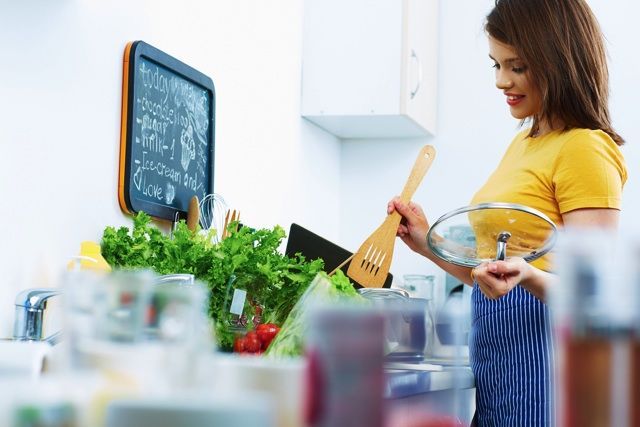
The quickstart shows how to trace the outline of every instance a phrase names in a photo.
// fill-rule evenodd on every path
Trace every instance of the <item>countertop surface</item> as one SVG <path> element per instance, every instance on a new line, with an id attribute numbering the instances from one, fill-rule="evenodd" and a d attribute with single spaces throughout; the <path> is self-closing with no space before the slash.
<path id="1" fill-rule="evenodd" d="M 420 363 L 416 364 L 388 364 L 385 370 L 387 380 L 385 393 L 385 397 L 395 399 L 425 393 L 439 391 L 458 389 L 471 389 L 475 387 L 474 378 L 470 367 L 465 365 L 461 366 L 448 366 Z"/>

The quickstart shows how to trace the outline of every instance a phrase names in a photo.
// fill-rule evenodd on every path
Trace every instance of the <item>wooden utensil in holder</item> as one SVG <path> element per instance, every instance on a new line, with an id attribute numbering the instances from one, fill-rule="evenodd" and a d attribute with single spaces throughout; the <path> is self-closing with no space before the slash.
<path id="1" fill-rule="evenodd" d="M 200 220 L 199 202 L 198 197 L 194 195 L 191 199 L 188 207 L 187 216 L 187 226 L 190 231 L 195 232 Z"/>
<path id="2" fill-rule="evenodd" d="M 222 235 L 222 240 L 230 236 L 232 231 L 234 232 L 238 230 L 238 223 L 240 220 L 240 212 L 234 209 L 232 210 L 228 210 L 225 216 L 225 218 Z M 233 230 L 229 230 L 229 226 L 236 221 L 236 224 Z"/>

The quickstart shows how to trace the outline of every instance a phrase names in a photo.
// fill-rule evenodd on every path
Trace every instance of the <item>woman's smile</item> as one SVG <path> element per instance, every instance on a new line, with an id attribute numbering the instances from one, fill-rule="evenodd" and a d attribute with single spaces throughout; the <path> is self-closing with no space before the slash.
<path id="1" fill-rule="evenodd" d="M 509 106 L 514 107 L 521 103 L 525 97 L 525 95 L 520 95 L 516 94 L 506 93 L 507 98 L 507 102 Z"/>

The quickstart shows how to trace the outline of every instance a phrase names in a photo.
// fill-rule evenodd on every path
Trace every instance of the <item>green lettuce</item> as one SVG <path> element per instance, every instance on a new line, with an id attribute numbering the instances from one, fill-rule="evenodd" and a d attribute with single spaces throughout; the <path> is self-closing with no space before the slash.
<path id="1" fill-rule="evenodd" d="M 124 269 L 151 269 L 160 274 L 172 274 L 183 273 L 192 274 L 207 285 L 209 292 L 208 314 L 215 324 L 216 336 L 220 349 L 231 350 L 235 333 L 229 326 L 229 305 L 234 288 L 247 290 L 247 300 L 244 312 L 250 320 L 254 314 L 261 315 L 263 321 L 282 325 L 295 304 L 308 287 L 315 275 L 323 269 L 324 262 L 320 259 L 309 261 L 299 254 L 289 257 L 280 253 L 278 249 L 286 235 L 282 227 L 276 225 L 271 229 L 253 229 L 241 226 L 236 232 L 237 222 L 229 225 L 230 236 L 218 243 L 212 243 L 212 236 L 202 232 L 191 232 L 183 221 L 179 223 L 171 238 L 152 224 L 151 218 L 142 211 L 134 217 L 133 228 L 123 227 L 117 228 L 105 227 L 101 243 L 102 255 L 112 267 Z"/>

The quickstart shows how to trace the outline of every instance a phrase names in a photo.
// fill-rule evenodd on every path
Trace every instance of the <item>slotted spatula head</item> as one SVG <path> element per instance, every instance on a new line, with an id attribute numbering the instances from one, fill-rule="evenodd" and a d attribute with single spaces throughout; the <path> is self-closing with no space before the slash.
<path id="1" fill-rule="evenodd" d="M 366 287 L 381 287 L 384 283 L 388 274 L 394 249 L 396 232 L 401 218 L 399 214 L 393 213 L 387 217 L 383 223 L 367 238 L 354 255 L 349 266 L 347 275 L 357 282 Z"/>
<path id="2" fill-rule="evenodd" d="M 364 242 L 355 253 L 346 274 L 355 281 L 366 287 L 381 287 L 384 283 L 388 273 L 393 255 L 396 233 L 401 220 L 401 215 L 393 211 L 385 220 Z M 435 150 L 432 146 L 428 145 L 422 148 L 416 160 L 400 197 L 402 201 L 409 202 L 433 161 L 435 157 Z"/>

